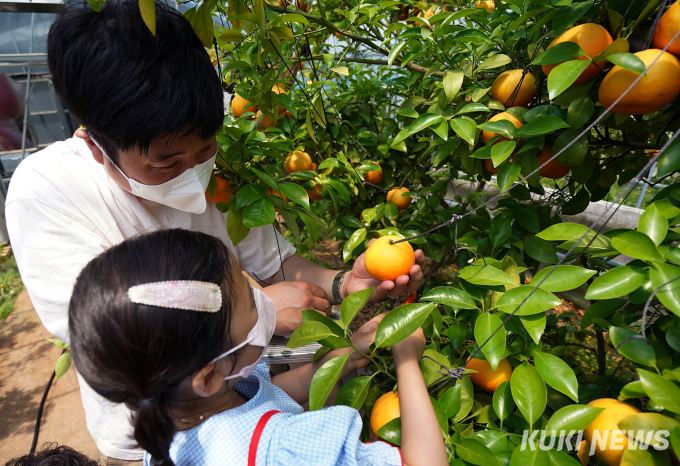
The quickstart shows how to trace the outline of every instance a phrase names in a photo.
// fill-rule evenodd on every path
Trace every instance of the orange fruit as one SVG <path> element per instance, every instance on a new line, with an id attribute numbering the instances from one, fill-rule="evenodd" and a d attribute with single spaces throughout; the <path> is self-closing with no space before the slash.
<path id="1" fill-rule="evenodd" d="M 226 179 L 219 175 L 216 175 L 217 187 L 215 198 L 213 198 L 206 192 L 206 196 L 210 201 L 214 203 L 223 202 L 228 202 L 230 197 L 229 195 L 233 193 L 233 185 Z"/>
<path id="2" fill-rule="evenodd" d="M 605 408 L 585 430 L 583 437 L 592 446 L 594 435 L 596 440 L 595 453 L 601 460 L 609 466 L 619 466 L 623 454 L 627 447 L 628 439 L 626 433 L 618 428 L 618 423 L 625 418 L 631 415 L 640 413 L 641 411 L 630 405 L 614 399 L 605 398 L 592 401 L 587 405 L 595 407 Z M 600 448 L 601 443 L 605 443 L 605 448 Z"/>
<path id="3" fill-rule="evenodd" d="M 308 171 L 312 170 L 313 166 L 312 160 L 309 154 L 300 150 L 298 150 L 293 152 L 287 156 L 284 162 L 284 170 L 288 173 L 293 173 L 299 171 Z"/>
<path id="4" fill-rule="evenodd" d="M 645 151 L 649 159 L 653 158 L 659 151 L 660 150 L 647 150 Z"/>
<path id="5" fill-rule="evenodd" d="M 657 25 L 652 41 L 652 45 L 658 49 L 663 49 L 676 34 L 680 28 L 680 0 L 672 5 L 662 16 Z M 666 51 L 675 55 L 680 56 L 680 37 L 677 37 Z"/>
<path id="6" fill-rule="evenodd" d="M 659 110 L 672 101 L 680 94 L 680 60 L 671 54 L 657 49 L 650 49 L 635 53 L 648 68 L 660 53 L 661 56 L 647 73 L 647 78 L 642 78 L 610 111 L 614 113 L 631 114 L 629 115 L 645 114 Z M 638 74 L 615 65 L 607 74 L 603 80 L 598 91 L 598 97 L 601 103 L 605 108 L 609 108 L 637 78 Z"/>
<path id="7" fill-rule="evenodd" d="M 495 4 L 494 0 L 484 0 L 486 1 L 481 1 L 476 3 L 475 6 L 477 8 L 482 8 L 487 10 L 490 12 L 495 10 Z"/>
<path id="8" fill-rule="evenodd" d="M 377 431 L 386 424 L 392 420 L 400 417 L 400 409 L 398 392 L 388 392 L 380 397 L 373 406 L 370 417 L 370 423 L 372 431 L 378 438 Z"/>
<path id="9" fill-rule="evenodd" d="M 271 89 L 272 92 L 276 94 L 281 94 L 279 93 L 287 94 L 287 92 L 284 86 L 280 84 L 275 84 Z M 279 116 L 286 114 L 286 110 L 283 106 L 279 106 Z"/>
<path id="10" fill-rule="evenodd" d="M 272 124 L 274 123 L 268 118 L 267 118 L 266 114 L 263 115 L 262 111 L 258 110 L 256 115 L 256 119 L 258 128 L 263 129 L 269 128 L 271 126 L 276 127 L 276 124 Z"/>
<path id="11" fill-rule="evenodd" d="M 484 164 L 484 168 L 492 174 L 497 174 L 500 168 L 500 165 L 498 168 L 494 168 L 493 165 L 492 159 L 484 159 L 483 164 Z"/>
<path id="12" fill-rule="evenodd" d="M 470 376 L 473 383 L 484 390 L 490 392 L 494 392 L 503 381 L 510 381 L 512 373 L 512 367 L 505 357 L 499 363 L 495 372 L 489 362 L 479 359 L 468 359 L 467 368 L 472 369 L 477 371 L 477 373 L 471 373 Z"/>
<path id="13" fill-rule="evenodd" d="M 316 163 L 312 163 L 312 166 L 311 171 L 317 172 L 317 169 L 318 165 Z"/>
<path id="14" fill-rule="evenodd" d="M 408 275 L 411 268 L 415 263 L 415 255 L 412 247 L 408 241 L 390 245 L 390 241 L 397 241 L 404 238 L 394 235 L 388 235 L 380 238 L 373 242 L 368 248 L 365 254 L 364 261 L 367 272 L 375 279 L 381 281 L 391 280 L 394 281 L 398 277 L 404 275 Z"/>
<path id="15" fill-rule="evenodd" d="M 365 181 L 369 182 L 370 183 L 375 184 L 379 183 L 382 179 L 383 175 L 383 172 L 381 166 L 376 162 L 372 162 L 376 164 L 380 170 L 378 171 L 368 171 L 364 177 Z"/>
<path id="16" fill-rule="evenodd" d="M 418 15 L 421 11 L 418 7 L 404 6 L 402 3 L 396 6 L 398 6 L 401 8 L 398 14 L 398 20 L 403 21 L 410 17 L 414 17 Z"/>
<path id="17" fill-rule="evenodd" d="M 258 111 L 257 106 L 253 105 L 246 108 L 245 105 L 249 103 L 246 99 L 235 93 L 231 101 L 231 106 L 232 112 L 237 119 L 244 113 L 249 112 L 255 113 Z"/>
<path id="18" fill-rule="evenodd" d="M 319 183 L 314 183 L 314 188 L 312 189 L 306 189 L 307 194 L 310 200 L 320 200 L 324 198 L 321 195 L 322 187 Z"/>
<path id="19" fill-rule="evenodd" d="M 511 122 L 517 129 L 524 125 L 521 121 L 509 113 L 507 112 L 503 112 L 496 115 L 489 120 L 490 122 L 502 120 L 507 120 Z M 498 133 L 491 132 L 486 130 L 482 132 L 482 137 L 485 143 L 487 143 L 494 137 L 498 136 Z M 500 142 L 508 139 L 503 137 L 495 142 Z"/>
<path id="20" fill-rule="evenodd" d="M 571 28 L 553 40 L 548 48 L 564 42 L 573 42 L 579 45 L 587 56 L 592 59 L 599 54 L 614 41 L 608 31 L 603 27 L 597 24 L 591 23 L 586 23 Z M 576 80 L 575 83 L 582 83 L 593 79 L 601 70 L 606 64 L 605 62 L 598 62 L 599 67 L 594 64 L 589 65 Z M 548 76 L 552 69 L 559 65 L 558 64 L 542 65 L 543 72 Z M 580 60 L 585 60 L 585 57 L 579 57 Z"/>
<path id="21" fill-rule="evenodd" d="M 539 174 L 543 177 L 553 179 L 560 179 L 567 175 L 571 168 L 560 165 L 556 160 L 553 160 L 539 170 Z M 553 156 L 552 147 L 546 145 L 537 157 L 539 166 L 541 165 Z"/>
<path id="22" fill-rule="evenodd" d="M 577 452 L 577 456 L 579 459 L 582 466 L 587 466 L 590 461 L 590 456 L 589 454 L 590 446 L 587 441 L 583 440 L 580 445 Z"/>
<path id="23" fill-rule="evenodd" d="M 407 197 L 401 196 L 405 193 L 410 192 L 407 188 L 400 187 L 398 188 L 394 188 L 389 191 L 386 197 L 386 201 L 391 201 L 395 203 L 399 211 L 404 210 L 410 205 L 412 201 L 412 197 Z"/>
<path id="24" fill-rule="evenodd" d="M 528 105 L 534 97 L 535 93 L 534 85 L 536 81 L 534 75 L 529 72 L 525 75 L 522 81 L 523 69 L 515 69 L 500 74 L 495 80 L 491 89 L 492 98 L 502 103 L 505 107 L 520 106 L 520 107 Z M 513 93 L 518 86 L 520 87 L 513 97 Z M 522 82 L 520 86 L 520 79 Z"/>

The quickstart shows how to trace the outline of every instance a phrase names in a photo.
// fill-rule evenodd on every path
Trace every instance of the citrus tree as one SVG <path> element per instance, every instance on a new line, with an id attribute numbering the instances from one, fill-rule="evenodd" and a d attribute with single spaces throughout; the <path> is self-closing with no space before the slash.
<path id="1" fill-rule="evenodd" d="M 573 1 L 502 0 L 476 3 L 339 0 L 322 1 L 205 0 L 185 13 L 234 95 L 220 135 L 216 173 L 206 193 L 220 210 L 229 212 L 226 229 L 236 245 L 256 226 L 282 224 L 299 244 L 312 247 L 321 234 L 340 240 L 345 263 L 367 251 L 379 258 L 371 273 L 385 280 L 396 267 L 390 256 L 408 257 L 418 247 L 429 259 L 424 286 L 410 302 L 391 311 L 380 324 L 367 373 L 343 385 L 334 402 L 364 410 L 366 432 L 399 445 L 398 390 L 390 352 L 381 351 L 423 326 L 429 341 L 421 366 L 453 465 L 467 465 L 676 464 L 680 441 L 680 273 L 680 184 L 673 184 L 680 167 L 680 78 L 680 3 L 663 0 Z M 318 342 L 323 345 L 317 356 L 350 345 L 351 324 L 367 303 L 372 289 L 351 294 L 342 304 L 342 321 L 333 321 L 309 310 L 288 344 L 293 347 Z M 600 231 L 630 194 L 630 182 L 646 177 L 656 161 L 659 180 L 667 184 L 650 202 L 635 229 Z M 312 382 L 310 409 L 320 409 L 327 400 L 348 358 L 338 357 L 323 365 Z M 552 309 L 563 302 L 554 294 L 582 286 L 591 303 L 578 323 L 573 314 L 556 314 Z M 616 200 L 594 224 L 565 223 L 560 215 L 577 215 L 601 199 Z M 577 375 L 565 355 L 575 348 L 592 358 L 597 374 L 592 381 Z M 452 184 L 463 180 L 499 188 L 491 199 L 480 190 L 464 197 L 446 196 Z M 432 285 L 440 269 L 454 269 L 455 275 L 445 287 Z M 140 10 L 151 30 L 155 27 L 150 0 L 140 0 Z M 624 267 L 611 267 L 610 260 L 621 253 L 634 259 Z M 566 440 L 560 431 L 584 433 Z"/>

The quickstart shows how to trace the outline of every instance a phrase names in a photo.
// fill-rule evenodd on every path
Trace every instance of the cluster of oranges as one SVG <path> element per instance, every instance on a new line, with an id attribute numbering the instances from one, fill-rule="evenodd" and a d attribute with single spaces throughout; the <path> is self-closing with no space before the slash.
<path id="1" fill-rule="evenodd" d="M 241 117 L 245 113 L 254 113 L 259 128 L 264 129 L 268 128 L 272 126 L 276 127 L 276 123 L 269 119 L 267 115 L 262 112 L 258 107 L 238 94 L 234 94 L 231 101 L 231 107 L 233 115 L 237 118 Z M 276 84 L 271 88 L 271 92 L 278 94 L 282 93 L 285 94 L 287 93 L 286 89 L 281 84 Z M 279 119 L 285 115 L 286 115 L 292 118 L 292 114 L 280 105 L 277 111 Z"/>
<path id="2" fill-rule="evenodd" d="M 287 156 L 284 162 L 284 171 L 289 174 L 300 171 L 312 171 L 316 172 L 317 168 L 317 164 L 312 162 L 311 156 L 308 153 L 301 150 L 296 150 Z M 318 183 L 314 182 L 313 187 L 314 188 L 306 189 L 306 191 L 310 200 L 318 200 L 322 199 L 321 192 L 323 187 Z"/>

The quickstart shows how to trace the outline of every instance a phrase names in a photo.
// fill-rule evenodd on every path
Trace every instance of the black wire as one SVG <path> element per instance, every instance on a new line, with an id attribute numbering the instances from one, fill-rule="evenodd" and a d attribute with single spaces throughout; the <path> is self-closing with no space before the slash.
<path id="1" fill-rule="evenodd" d="M 44 407 L 48 394 L 53 382 L 56 375 L 56 371 L 53 371 L 50 378 L 48 383 L 44 391 L 43 396 L 39 405 L 34 431 L 32 443 L 29 453 L 29 455 L 33 455 L 35 453 L 39 436 L 39 432 L 41 423 L 41 419 Z M 61 353 L 64 354 L 64 352 Z"/>
<path id="2" fill-rule="evenodd" d="M 280 260 L 282 276 L 283 277 L 283 281 L 286 281 L 284 268 L 280 247 L 278 237 L 278 232 L 273 223 L 272 226 L 275 232 L 275 237 L 276 239 L 278 252 Z"/>

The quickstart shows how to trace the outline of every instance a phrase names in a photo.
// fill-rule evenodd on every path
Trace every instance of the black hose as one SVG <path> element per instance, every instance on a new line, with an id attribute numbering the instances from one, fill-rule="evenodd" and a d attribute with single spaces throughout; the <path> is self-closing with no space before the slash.
<path id="1" fill-rule="evenodd" d="M 44 407 L 50 388 L 53 382 L 56 375 L 56 372 L 53 371 L 49 381 L 44 391 L 42 399 L 39 406 L 35 426 L 33 439 L 29 455 L 33 455 L 36 449 L 38 440 L 41 421 L 41 419 Z"/>

